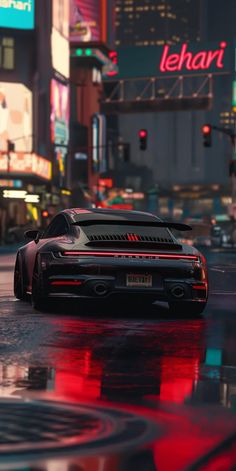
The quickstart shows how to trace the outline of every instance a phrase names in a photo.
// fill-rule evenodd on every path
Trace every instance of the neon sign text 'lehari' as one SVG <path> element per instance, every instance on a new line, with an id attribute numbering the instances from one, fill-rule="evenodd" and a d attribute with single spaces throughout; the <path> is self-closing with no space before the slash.
<path id="1" fill-rule="evenodd" d="M 170 46 L 166 45 L 165 44 L 160 64 L 160 72 L 174 72 L 183 70 L 184 68 L 190 71 L 203 70 L 207 70 L 214 64 L 218 69 L 222 69 L 224 66 L 223 62 L 225 50 L 227 43 L 222 41 L 220 44 L 220 48 L 216 50 L 212 50 L 202 51 L 195 53 L 188 51 L 188 43 L 183 43 L 180 53 L 169 54 Z"/>

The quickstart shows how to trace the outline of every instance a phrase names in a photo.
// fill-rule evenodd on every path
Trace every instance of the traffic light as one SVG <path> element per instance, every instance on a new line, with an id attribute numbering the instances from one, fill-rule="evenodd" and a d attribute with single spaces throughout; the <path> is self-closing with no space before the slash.
<path id="1" fill-rule="evenodd" d="M 45 219 L 49 217 L 49 212 L 46 210 L 42 210 L 41 213 L 43 219 Z"/>
<path id="2" fill-rule="evenodd" d="M 204 147 L 211 147 L 212 143 L 212 135 L 211 137 L 212 130 L 212 126 L 209 124 L 204 124 L 202 127 L 203 143 Z"/>
<path id="3" fill-rule="evenodd" d="M 139 146 L 140 150 L 146 150 L 147 148 L 147 141 L 148 133 L 146 129 L 140 129 L 138 133 L 139 137 Z"/>

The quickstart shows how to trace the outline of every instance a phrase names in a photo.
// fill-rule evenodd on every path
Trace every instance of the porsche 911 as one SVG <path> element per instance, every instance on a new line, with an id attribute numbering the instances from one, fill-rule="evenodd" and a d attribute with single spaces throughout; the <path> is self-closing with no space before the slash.
<path id="1" fill-rule="evenodd" d="M 45 309 L 49 300 L 63 298 L 74 298 L 77 302 L 90 300 L 95 303 L 98 299 L 111 302 L 118 300 L 126 303 L 130 301 L 138 305 L 147 305 L 159 300 L 167 302 L 172 312 L 184 312 L 190 315 L 200 315 L 206 306 L 208 294 L 208 278 L 205 257 L 194 247 L 180 243 L 174 235 L 174 230 L 181 231 L 191 230 L 191 227 L 185 224 L 163 221 L 153 214 L 138 211 L 103 209 L 81 209 L 73 208 L 64 210 L 56 215 L 42 234 L 36 230 L 27 230 L 25 236 L 29 242 L 19 249 L 16 257 L 14 277 L 14 291 L 16 298 L 23 300 L 30 295 L 35 309 Z"/>

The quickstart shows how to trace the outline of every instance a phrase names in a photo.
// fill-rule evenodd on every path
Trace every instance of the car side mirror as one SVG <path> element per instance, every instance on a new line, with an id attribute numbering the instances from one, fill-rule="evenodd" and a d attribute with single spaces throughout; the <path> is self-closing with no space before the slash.
<path id="1" fill-rule="evenodd" d="M 24 232 L 24 237 L 27 239 L 33 240 L 37 243 L 40 237 L 40 232 L 37 230 L 28 230 Z"/>

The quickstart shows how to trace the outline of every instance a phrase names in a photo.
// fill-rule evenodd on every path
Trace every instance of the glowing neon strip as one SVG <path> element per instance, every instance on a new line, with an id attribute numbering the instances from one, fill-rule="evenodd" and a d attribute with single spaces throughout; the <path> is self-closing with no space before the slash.
<path id="1" fill-rule="evenodd" d="M 122 256 L 151 257 L 168 259 L 172 260 L 173 259 L 181 259 L 192 260 L 196 261 L 199 259 L 198 256 L 193 255 L 189 255 L 165 254 L 141 253 L 119 252 L 109 252 L 77 251 L 66 251 L 62 254 L 66 256 L 72 256 L 70 255 L 77 256 L 83 255 L 96 256 L 105 256 L 109 257 L 114 256 Z"/>

